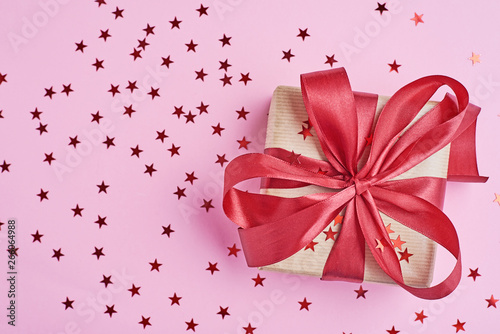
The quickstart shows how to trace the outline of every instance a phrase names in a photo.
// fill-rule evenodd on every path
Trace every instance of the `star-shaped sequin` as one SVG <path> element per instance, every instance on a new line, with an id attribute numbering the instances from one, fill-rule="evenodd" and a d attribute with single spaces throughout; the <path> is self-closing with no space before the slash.
<path id="1" fill-rule="evenodd" d="M 266 278 L 265 277 L 261 277 L 259 273 L 256 278 L 252 278 L 252 279 L 255 283 L 254 282 L 254 287 L 259 286 L 257 285 L 263 286 L 263 282 Z"/>
<path id="2" fill-rule="evenodd" d="M 99 124 L 101 118 L 102 120 L 103 116 L 100 116 L 99 111 L 98 111 L 94 114 L 91 113 L 92 118 L 91 122 L 95 122 Z"/>
<path id="3" fill-rule="evenodd" d="M 0 166 L 1 170 L 2 173 L 6 171 L 6 172 L 10 172 L 9 169 L 9 167 L 12 165 L 9 163 L 7 163 L 4 159 L 3 162 Z"/>
<path id="4" fill-rule="evenodd" d="M 378 7 L 374 10 L 380 12 L 380 15 L 382 15 L 384 11 L 388 11 L 386 7 L 386 3 L 381 4 L 377 2 Z"/>
<path id="5" fill-rule="evenodd" d="M 77 46 L 75 52 L 80 51 L 83 53 L 84 53 L 84 48 L 88 47 L 84 43 L 82 39 L 81 42 L 77 43 L 74 44 Z"/>
<path id="6" fill-rule="evenodd" d="M 248 150 L 248 144 L 249 144 L 252 142 L 247 140 L 246 139 L 245 135 L 241 140 L 237 140 L 237 141 L 239 145 L 239 149 L 243 148 Z"/>
<path id="7" fill-rule="evenodd" d="M 152 99 L 153 101 L 155 97 L 160 97 L 159 92 L 159 88 L 156 88 L 150 87 L 150 92 L 146 93 L 149 95 L 151 95 Z"/>
<path id="8" fill-rule="evenodd" d="M 326 241 L 330 239 L 334 241 L 335 241 L 335 235 L 339 232 L 333 232 L 332 228 L 330 226 L 328 231 L 324 231 L 322 232 L 326 235 L 325 240 Z"/>
<path id="9" fill-rule="evenodd" d="M 291 53 L 291 49 L 287 50 L 289 51 L 282 51 L 283 53 L 283 57 L 280 59 L 286 59 L 289 63 L 291 59 L 291 58 L 296 56 Z"/>
<path id="10" fill-rule="evenodd" d="M 107 226 L 107 224 L 105 220 L 108 218 L 106 217 L 102 217 L 99 215 L 98 214 L 98 219 L 93 223 L 95 223 L 99 225 L 99 229 L 101 229 L 102 226 L 105 225 Z"/>
<path id="11" fill-rule="evenodd" d="M 96 185 L 99 189 L 98 193 L 99 193 L 103 192 L 107 194 L 107 188 L 110 186 L 105 184 L 104 180 L 103 180 L 100 185 Z"/>
<path id="12" fill-rule="evenodd" d="M 174 295 L 172 297 L 168 297 L 171 301 L 171 306 L 175 304 L 180 305 L 179 301 L 181 301 L 179 300 L 183 298 L 178 296 L 177 295 L 174 291 Z"/>
<path id="13" fill-rule="evenodd" d="M 191 51 L 196 52 L 196 49 L 195 49 L 198 44 L 195 44 L 192 39 L 191 39 L 190 43 L 184 44 L 186 45 L 188 49 L 187 48 L 187 52 Z"/>
<path id="14" fill-rule="evenodd" d="M 301 29 L 299 27 L 299 34 L 296 36 L 302 38 L 303 42 L 305 39 L 305 38 L 310 36 L 307 31 L 308 29 L 309 28 Z"/>
<path id="15" fill-rule="evenodd" d="M 69 308 L 73 309 L 73 305 L 72 305 L 74 301 L 75 300 L 70 300 L 67 296 L 66 299 L 64 302 L 61 303 L 65 305 L 65 310 L 67 310 Z"/>
<path id="16" fill-rule="evenodd" d="M 196 80 L 200 79 L 198 80 L 204 81 L 204 77 L 208 75 L 209 74 L 205 73 L 203 68 L 202 67 L 200 71 L 195 71 L 196 75 L 195 81 Z"/>
<path id="17" fill-rule="evenodd" d="M 458 320 L 457 318 L 457 323 L 452 325 L 452 326 L 456 328 L 456 332 L 457 334 L 460 330 L 465 331 L 464 326 L 466 322 L 460 322 L 459 318 Z"/>
<path id="18" fill-rule="evenodd" d="M 130 119 L 132 115 L 132 113 L 136 112 L 137 111 L 133 109 L 133 105 L 131 103 L 131 105 L 127 107 L 128 106 L 124 106 L 125 110 L 123 114 L 126 115 L 128 115 Z"/>
<path id="19" fill-rule="evenodd" d="M 224 72 L 224 77 L 219 79 L 219 80 L 223 82 L 223 87 L 227 85 L 232 85 L 231 81 L 232 77 L 233 76 L 229 76 L 225 73 Z"/>
<path id="20" fill-rule="evenodd" d="M 390 334 L 396 334 L 400 332 L 398 329 L 397 331 L 393 325 L 392 328 L 389 330 L 385 330 Z"/>
<path id="21" fill-rule="evenodd" d="M 53 249 L 53 254 L 52 258 L 56 258 L 59 262 L 62 256 L 64 256 L 64 253 L 63 255 L 62 251 L 60 247 L 58 250 Z"/>
<path id="22" fill-rule="evenodd" d="M 325 55 L 327 59 L 324 63 L 330 65 L 330 67 L 333 67 L 333 64 L 339 61 L 335 60 L 335 54 L 332 54 L 332 56 Z"/>
<path id="23" fill-rule="evenodd" d="M 400 261 L 401 261 L 405 260 L 408 264 L 409 262 L 409 258 L 414 255 L 413 254 L 409 253 L 407 249 L 406 247 L 405 250 L 403 252 L 399 252 L 398 250 L 398 252 L 400 255 Z"/>
<path id="24" fill-rule="evenodd" d="M 44 200 L 48 200 L 48 196 L 47 196 L 49 191 L 44 191 L 41 187 L 40 192 L 40 193 L 36 195 L 40 197 L 40 202 L 42 202 Z"/>
<path id="25" fill-rule="evenodd" d="M 91 254 L 94 255 L 98 258 L 96 259 L 99 260 L 101 256 L 105 256 L 105 254 L 103 252 L 103 247 L 99 248 L 98 248 L 94 246 L 95 250 L 94 253 Z"/>
<path id="26" fill-rule="evenodd" d="M 76 204 L 76 207 L 71 209 L 73 212 L 73 217 L 77 216 L 77 215 L 81 217 L 82 217 L 82 212 L 84 209 L 85 208 L 80 208 L 78 204 Z"/>
<path id="27" fill-rule="evenodd" d="M 154 167 L 154 163 L 152 163 L 152 164 L 148 166 L 149 165 L 145 165 L 146 169 L 144 173 L 150 175 L 151 178 L 152 176 L 152 174 L 157 171 Z"/>
<path id="28" fill-rule="evenodd" d="M 252 327 L 250 322 L 247 327 L 243 327 L 244 331 L 245 329 L 245 334 L 253 334 L 253 332 L 256 328 L 257 327 Z"/>
<path id="29" fill-rule="evenodd" d="M 155 261 L 153 262 L 148 263 L 151 265 L 151 270 L 149 271 L 151 271 L 155 270 L 159 272 L 159 267 L 163 265 L 164 264 L 158 263 L 158 262 L 156 258 L 155 257 Z"/>
<path id="30" fill-rule="evenodd" d="M 151 326 L 150 319 L 151 317 L 144 318 L 146 317 L 142 316 L 141 315 L 142 319 L 139 323 L 139 324 L 143 325 L 143 329 L 147 328 L 145 327 L 147 326 Z"/>
<path id="31" fill-rule="evenodd" d="M 47 164 L 51 165 L 52 161 L 56 160 L 53 156 L 53 152 L 49 153 L 51 154 L 44 153 L 45 155 L 45 159 L 42 161 L 49 163 Z"/>
<path id="32" fill-rule="evenodd" d="M 220 39 L 218 40 L 222 43 L 222 47 L 226 46 L 224 45 L 230 45 L 228 46 L 232 45 L 230 43 L 230 39 L 233 37 L 229 37 L 224 34 L 223 33 L 223 37 Z"/>
<path id="33" fill-rule="evenodd" d="M 178 20 L 177 17 L 174 17 L 174 20 L 168 22 L 171 23 L 171 29 L 178 28 L 176 29 L 180 29 L 180 23 L 183 21 Z"/>
<path id="34" fill-rule="evenodd" d="M 94 63 L 91 65 L 95 67 L 96 71 L 96 72 L 100 69 L 104 69 L 104 68 L 103 64 L 104 60 L 100 60 L 97 58 L 96 58 Z"/>
<path id="35" fill-rule="evenodd" d="M 358 290 L 354 290 L 357 294 L 356 299 L 361 298 L 359 297 L 364 297 L 362 298 L 366 299 L 366 295 L 365 297 L 366 292 L 368 292 L 368 290 L 364 290 L 362 287 L 362 286 L 361 284 Z"/>
<path id="36" fill-rule="evenodd" d="M 197 9 L 195 10 L 199 12 L 199 17 L 203 16 L 201 15 L 207 15 L 208 17 L 208 15 L 207 11 L 209 7 L 204 7 L 203 4 L 200 4 L 200 7 Z"/>
<path id="37" fill-rule="evenodd" d="M 208 109 L 209 105 L 206 105 L 202 102 L 204 101 L 200 101 L 200 106 L 195 107 L 199 110 L 199 115 L 203 114 L 201 113 L 207 113 L 208 115 Z"/>
<path id="38" fill-rule="evenodd" d="M 177 189 L 175 193 L 174 191 L 175 196 L 176 194 L 178 198 L 179 201 L 181 199 L 179 198 L 186 197 L 185 192 L 186 188 L 182 188 L 181 190 L 181 188 L 177 186 Z"/>
<path id="39" fill-rule="evenodd" d="M 119 18 L 119 17 L 123 18 L 123 15 L 124 9 L 119 9 L 117 6 L 115 10 L 111 13 L 115 15 L 115 20 Z"/>
<path id="40" fill-rule="evenodd" d="M 137 81 L 131 82 L 132 81 L 128 81 L 128 87 L 127 85 L 126 89 L 129 89 L 132 94 L 135 89 L 138 89 L 137 85 Z"/>
<path id="41" fill-rule="evenodd" d="M 192 318 L 189 322 L 185 322 L 187 326 L 187 327 L 186 331 L 191 329 L 194 333 L 195 330 L 195 327 L 199 325 L 193 321 L 195 320 Z"/>
<path id="42" fill-rule="evenodd" d="M 247 110 L 246 112 L 244 107 L 242 107 L 241 110 L 236 110 L 236 113 L 238 113 L 238 115 L 237 119 L 240 119 L 241 118 L 245 120 L 247 119 L 246 116 L 246 115 L 250 113 Z"/>
<path id="43" fill-rule="evenodd" d="M 163 230 L 162 235 L 166 234 L 169 239 L 171 234 L 171 233 L 176 232 L 171 228 L 171 224 L 170 223 L 167 227 L 163 226 L 162 225 Z"/>
<path id="44" fill-rule="evenodd" d="M 141 287 L 134 286 L 136 285 L 134 283 L 131 288 L 127 290 L 131 292 L 131 297 L 132 297 L 137 294 L 138 295 L 140 295 L 139 290 Z"/>
<path id="45" fill-rule="evenodd" d="M 390 67 L 390 72 L 394 71 L 399 74 L 398 69 L 401 65 L 397 64 L 395 59 L 391 65 L 390 63 L 388 64 Z"/>
<path id="46" fill-rule="evenodd" d="M 146 32 L 146 36 L 150 35 L 150 34 L 154 35 L 155 34 L 154 32 L 155 26 L 152 26 L 148 23 L 146 28 L 145 28 L 142 30 Z"/>
<path id="47" fill-rule="evenodd" d="M 185 172 L 186 176 L 185 182 L 190 182 L 192 185 L 196 179 L 199 179 L 193 174 L 196 172 L 192 171 L 194 172 L 190 173 Z"/>
<path id="48" fill-rule="evenodd" d="M 242 250 L 238 248 L 237 249 L 236 244 L 233 244 L 233 246 L 229 247 L 226 248 L 230 251 L 229 252 L 228 256 L 235 255 L 233 256 L 237 257 L 237 253 Z"/>
<path id="49" fill-rule="evenodd" d="M 111 84 L 111 88 L 107 91 L 111 93 L 113 97 L 117 94 L 121 93 L 120 92 L 119 89 L 119 85 L 113 86 L 115 85 Z"/>
<path id="50" fill-rule="evenodd" d="M 51 97 L 57 93 L 53 90 L 53 86 L 52 85 L 49 89 L 45 88 L 45 95 L 43 96 L 47 96 L 51 99 L 53 98 Z"/>
<path id="51" fill-rule="evenodd" d="M 48 133 L 48 132 L 47 128 L 48 124 L 42 124 L 40 121 L 39 123 L 39 127 L 35 129 L 38 130 L 40 135 L 42 135 L 44 133 Z"/>
<path id="52" fill-rule="evenodd" d="M 468 58 L 468 59 L 472 61 L 472 65 L 475 65 L 476 63 L 480 63 L 480 55 L 478 54 L 474 54 L 476 53 L 472 52 L 472 56 Z"/>
<path id="53" fill-rule="evenodd" d="M 228 69 L 232 65 L 228 63 L 228 59 L 224 60 L 226 61 L 219 61 L 220 65 L 219 70 L 224 70 L 226 73 Z"/>
<path id="54" fill-rule="evenodd" d="M 180 147 L 181 146 L 175 146 L 172 142 L 171 147 L 172 148 L 166 149 L 171 153 L 171 157 L 173 157 L 175 155 L 180 155 L 179 151 Z"/>
<path id="55" fill-rule="evenodd" d="M 298 302 L 300 305 L 300 310 L 304 309 L 308 311 L 309 311 L 309 305 L 313 304 L 312 303 L 307 301 L 307 300 L 305 297 L 303 301 L 298 301 Z"/>
<path id="56" fill-rule="evenodd" d="M 36 118 L 36 119 L 40 120 L 40 116 L 42 112 L 43 114 L 43 112 L 37 110 L 39 109 L 35 108 L 35 110 L 30 112 L 32 115 L 32 120 Z"/>
<path id="57" fill-rule="evenodd" d="M 492 296 L 488 299 L 485 299 L 488 303 L 487 309 L 488 308 L 492 306 L 495 308 L 496 308 L 496 304 L 499 300 L 500 299 L 495 299 L 493 295 L 490 295 Z"/>
<path id="58" fill-rule="evenodd" d="M 421 323 L 423 323 L 425 318 L 429 317 L 425 315 L 424 316 L 424 311 L 418 312 L 420 313 L 415 312 L 416 317 L 414 321 L 421 321 Z"/>
<path id="59" fill-rule="evenodd" d="M 138 157 L 139 159 L 140 157 L 140 153 L 144 151 L 139 148 L 139 144 L 138 146 L 137 144 L 135 148 L 131 147 L 130 149 L 132 150 L 131 156 L 135 156 L 134 155 Z"/>
<path id="60" fill-rule="evenodd" d="M 33 236 L 33 241 L 31 242 L 36 242 L 37 240 L 40 244 L 41 243 L 41 239 L 43 236 L 43 234 L 40 234 L 38 230 L 36 230 L 35 234 L 31 234 L 32 238 Z"/>
<path id="61" fill-rule="evenodd" d="M 213 135 L 217 134 L 217 135 L 221 136 L 222 131 L 226 129 L 222 127 L 221 126 L 219 122 L 216 126 L 212 126 L 213 130 L 212 136 Z"/>
<path id="62" fill-rule="evenodd" d="M 210 271 L 212 275 L 213 275 L 215 271 L 219 271 L 219 269 L 217 267 L 217 263 L 218 262 L 214 263 L 209 262 L 209 267 L 205 269 L 209 271 Z"/>
<path id="63" fill-rule="evenodd" d="M 108 29 L 104 31 L 102 30 L 100 30 L 101 35 L 100 33 L 99 39 L 100 38 L 101 38 L 106 42 L 109 37 L 113 37 L 109 34 L 109 29 Z"/>
<path id="64" fill-rule="evenodd" d="M 409 20 L 415 21 L 414 22 L 416 27 L 418 24 L 419 23 L 424 23 L 424 21 L 422 19 L 423 14 L 418 15 L 415 11 L 414 16 L 414 17 Z"/>
<path id="65" fill-rule="evenodd" d="M 225 316 L 229 316 L 230 314 L 228 312 L 228 307 L 222 308 L 224 307 L 220 306 L 219 305 L 220 311 L 216 313 L 220 315 L 221 315 L 222 319 L 226 318 L 225 317 Z"/>
<path id="66" fill-rule="evenodd" d="M 71 87 L 71 83 L 67 85 L 64 85 L 63 83 L 63 90 L 60 92 L 66 94 L 66 96 L 69 96 L 70 93 L 74 91 Z"/>
<path id="67" fill-rule="evenodd" d="M 245 85 L 246 86 L 248 81 L 252 81 L 252 80 L 249 76 L 249 72 L 245 74 L 241 73 L 240 72 L 241 77 L 239 81 L 239 82 L 243 82 Z"/>
<path id="68" fill-rule="evenodd" d="M 115 311 L 114 309 L 115 305 L 110 306 L 106 305 L 106 311 L 103 313 L 108 314 L 109 314 L 110 318 L 112 317 L 113 313 L 117 313 L 116 309 Z"/>
<path id="69" fill-rule="evenodd" d="M 194 113 L 193 115 L 191 111 L 189 111 L 188 114 L 184 115 L 183 115 L 186 119 L 186 123 L 190 122 L 195 123 L 194 120 L 194 119 L 196 116 Z"/>
<path id="70" fill-rule="evenodd" d="M 169 54 L 166 58 L 164 57 L 160 57 L 162 58 L 162 62 L 161 66 L 166 66 L 168 69 L 169 67 L 173 62 L 174 64 L 174 61 L 170 59 L 170 55 Z"/>
<path id="71" fill-rule="evenodd" d="M 217 153 L 217 161 L 216 159 L 215 163 L 220 163 L 222 168 L 225 165 L 223 164 L 229 161 L 226 159 L 225 158 L 225 154 L 221 155 L 218 155 Z"/>
<path id="72" fill-rule="evenodd" d="M 106 140 L 102 143 L 105 144 L 107 149 L 109 149 L 110 146 L 115 146 L 114 141 L 115 137 L 111 138 L 107 136 L 106 135 Z"/>

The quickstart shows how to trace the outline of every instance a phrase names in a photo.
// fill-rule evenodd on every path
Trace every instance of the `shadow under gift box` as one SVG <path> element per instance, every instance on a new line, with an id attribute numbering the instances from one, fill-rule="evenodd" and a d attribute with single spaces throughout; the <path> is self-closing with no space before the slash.
<path id="1" fill-rule="evenodd" d="M 301 134 L 301 129 L 308 128 L 308 115 L 304 105 L 301 89 L 296 87 L 280 86 L 275 89 L 271 102 L 268 119 L 265 148 L 281 148 L 299 155 L 321 160 L 327 161 L 313 127 L 309 129 L 311 136 Z M 404 280 L 406 284 L 417 287 L 429 287 L 432 281 L 435 259 L 436 243 L 425 236 L 403 225 L 380 212 L 381 217 L 391 237 L 399 247 L 392 245 L 384 245 L 393 248 L 402 255 L 405 251 L 410 254 L 407 261 L 403 258 L 400 262 Z M 284 260 L 261 268 L 262 269 L 321 277 L 325 263 L 334 243 L 333 238 L 328 238 L 326 233 L 321 233 L 312 241 L 311 247 L 307 247 Z M 419 164 L 393 179 L 394 180 L 421 177 L 434 177 L 446 179 L 448 174 L 448 164 L 450 149 L 449 144 Z M 321 192 L 333 192 L 334 190 L 313 185 L 297 188 L 280 189 L 274 188 L 266 188 L 264 179 L 260 193 L 284 197 L 296 197 Z M 395 283 L 378 265 L 365 242 L 365 262 L 364 281 Z M 435 106 L 437 102 L 428 101 L 405 130 L 412 126 L 421 117 Z M 341 233 L 341 217 L 337 217 L 324 231 L 330 231 L 336 232 L 334 239 Z M 379 115 L 389 98 L 379 95 L 378 99 L 372 133 Z M 363 167 L 368 157 L 370 146 L 366 145 L 358 167 Z M 445 192 L 444 186 L 439 193 L 440 202 L 439 208 L 442 209 Z"/>

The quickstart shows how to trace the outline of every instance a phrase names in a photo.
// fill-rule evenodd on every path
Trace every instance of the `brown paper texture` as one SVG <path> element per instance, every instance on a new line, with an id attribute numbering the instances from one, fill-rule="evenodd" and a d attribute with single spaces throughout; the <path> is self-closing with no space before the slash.
<path id="1" fill-rule="evenodd" d="M 326 160 L 314 130 L 310 130 L 313 136 L 304 140 L 302 135 L 298 134 L 308 117 L 304 105 L 300 88 L 283 86 L 278 86 L 274 92 L 269 113 L 265 148 L 278 147 L 306 156 L 317 159 Z M 395 248 L 396 252 L 406 250 L 413 255 L 409 258 L 409 264 L 404 260 L 400 262 L 405 282 L 409 285 L 419 287 L 427 287 L 431 284 L 434 266 L 436 243 L 381 213 L 385 225 L 391 224 L 391 229 L 395 232 L 389 234 L 392 239 L 396 239 L 399 234 L 401 240 L 406 242 L 400 248 Z M 263 267 L 261 269 L 308 275 L 321 277 L 326 260 L 334 242 L 330 239 L 325 241 L 325 233 L 320 233 L 313 241 L 319 243 L 314 246 L 314 252 L 310 249 L 301 250 L 292 256 L 278 263 Z M 415 167 L 393 179 L 402 179 L 427 176 L 446 178 L 448 167 L 449 149 L 448 145 Z M 363 280 L 368 281 L 387 283 L 393 283 L 392 279 L 383 272 L 374 259 L 366 244 L 365 272 Z M 303 188 L 291 189 L 261 189 L 261 193 L 286 197 L 296 197 L 315 192 L 324 192 L 326 189 L 315 186 L 308 186 Z M 379 95 L 374 125 L 382 109 L 389 98 Z M 436 102 L 428 102 L 420 112 L 410 126 L 423 115 L 436 105 Z M 340 232 L 342 224 L 335 225 L 333 221 L 330 226 L 334 232 Z M 366 149 L 365 160 L 368 153 Z"/>

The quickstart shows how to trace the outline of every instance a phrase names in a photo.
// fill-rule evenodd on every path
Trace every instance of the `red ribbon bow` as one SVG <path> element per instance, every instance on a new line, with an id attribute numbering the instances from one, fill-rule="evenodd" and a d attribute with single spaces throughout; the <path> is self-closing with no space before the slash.
<path id="1" fill-rule="evenodd" d="M 444 297 L 453 291 L 460 281 L 461 267 L 458 236 L 452 223 L 440 209 L 446 179 L 431 177 L 421 177 L 398 180 L 391 180 L 424 160 L 451 142 L 448 180 L 459 181 L 486 182 L 487 178 L 478 175 L 474 144 L 476 118 L 481 109 L 469 103 L 467 90 L 456 80 L 443 76 L 428 76 L 415 81 L 402 88 L 386 103 L 376 123 L 370 153 L 366 163 L 358 172 L 358 163 L 372 128 L 377 100 L 377 95 L 352 92 L 345 70 L 341 68 L 301 75 L 301 82 L 303 98 L 310 122 L 315 129 L 327 162 L 301 156 L 301 164 L 290 164 L 285 158 L 289 152 L 278 148 L 267 149 L 265 154 L 248 154 L 237 157 L 226 167 L 223 207 L 227 216 L 242 228 L 239 232 L 248 266 L 263 266 L 279 262 L 301 250 L 329 225 L 342 209 L 346 207 L 342 229 L 329 255 L 324 268 L 322 279 L 333 280 L 362 281 L 364 272 L 365 240 L 378 265 L 398 284 L 419 298 L 434 299 Z M 405 284 L 397 255 L 393 249 L 383 252 L 376 248 L 377 241 L 391 245 L 391 241 L 380 216 L 379 211 L 436 242 L 449 251 L 456 259 L 455 267 L 447 278 L 437 285 L 427 288 L 412 287 Z M 285 188 L 307 185 L 316 185 L 337 190 L 337 192 L 320 193 L 290 198 L 244 192 L 233 187 L 240 182 L 252 178 L 267 178 L 269 187 Z M 406 128 L 439 87 L 448 85 L 456 95 L 456 99 L 447 93 L 443 100 L 406 130 Z M 318 174 L 318 168 L 329 171 L 328 175 Z"/>

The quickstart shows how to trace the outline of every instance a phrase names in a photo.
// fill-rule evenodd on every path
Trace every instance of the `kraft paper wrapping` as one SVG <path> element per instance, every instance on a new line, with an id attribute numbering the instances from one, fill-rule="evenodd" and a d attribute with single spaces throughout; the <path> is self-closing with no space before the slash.
<path id="1" fill-rule="evenodd" d="M 311 132 L 314 136 L 304 139 L 302 135 L 298 134 L 308 117 L 303 101 L 300 88 L 294 87 L 280 86 L 274 91 L 269 112 L 265 148 L 278 147 L 306 156 L 317 159 L 326 160 L 313 127 Z M 404 279 L 407 284 L 418 287 L 426 287 L 430 286 L 433 274 L 436 248 L 435 242 L 403 225 L 381 213 L 385 225 L 391 224 L 390 228 L 395 232 L 389 234 L 392 240 L 399 236 L 404 243 L 400 248 L 394 248 L 397 252 L 406 250 L 412 254 L 408 263 L 404 260 L 400 262 Z M 325 240 L 325 233 L 321 233 L 313 240 L 317 243 L 313 249 L 303 249 L 292 256 L 275 264 L 263 267 L 261 269 L 308 275 L 321 277 L 326 260 L 334 243 L 331 239 Z M 404 179 L 425 176 L 447 178 L 449 151 L 448 145 L 415 167 L 393 179 Z M 374 282 L 393 283 L 392 279 L 383 272 L 374 259 L 368 247 L 365 242 L 366 254 L 364 280 Z M 291 189 L 261 189 L 261 193 L 285 197 L 296 197 L 311 193 L 333 191 L 312 185 L 306 187 Z M 379 95 L 374 125 L 382 109 L 389 98 Z M 409 126 L 436 105 L 436 102 L 428 102 Z M 340 232 L 342 224 L 332 222 L 329 226 L 335 232 Z M 366 148 L 360 166 L 366 161 L 369 152 Z"/>

